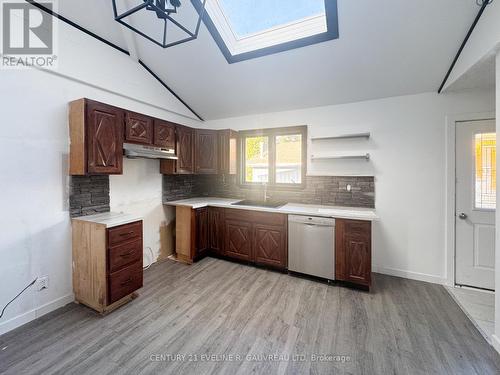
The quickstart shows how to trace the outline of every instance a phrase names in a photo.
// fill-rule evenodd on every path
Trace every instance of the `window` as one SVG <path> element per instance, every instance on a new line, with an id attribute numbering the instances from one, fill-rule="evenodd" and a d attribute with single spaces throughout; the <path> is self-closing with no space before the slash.
<path id="1" fill-rule="evenodd" d="M 481 133 L 475 135 L 475 207 L 479 209 L 496 209 L 496 133 Z"/>
<path id="2" fill-rule="evenodd" d="M 269 182 L 269 137 L 258 136 L 256 137 L 249 137 L 245 139 L 245 182 L 255 183 L 260 182 L 260 183 Z"/>
<path id="3" fill-rule="evenodd" d="M 240 132 L 241 139 L 241 183 L 245 185 L 259 184 L 266 183 L 270 185 L 296 187 L 300 187 L 304 180 L 306 164 L 306 149 L 307 127 L 303 126 L 301 127 L 279 128 Z"/>
<path id="4" fill-rule="evenodd" d="M 284 51 L 338 38 L 337 0 L 206 0 L 206 12 L 208 16 L 203 18 L 208 29 L 229 63 L 241 61 Z M 203 0 L 193 0 L 194 5 L 200 9 Z"/>

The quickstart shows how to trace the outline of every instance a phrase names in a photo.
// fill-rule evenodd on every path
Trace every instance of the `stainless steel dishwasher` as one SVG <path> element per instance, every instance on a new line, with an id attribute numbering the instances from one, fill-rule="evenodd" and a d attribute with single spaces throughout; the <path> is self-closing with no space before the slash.
<path id="1" fill-rule="evenodd" d="M 331 280 L 335 280 L 335 219 L 307 216 L 289 215 L 288 222 L 288 265 L 289 271 L 325 278 Z"/>

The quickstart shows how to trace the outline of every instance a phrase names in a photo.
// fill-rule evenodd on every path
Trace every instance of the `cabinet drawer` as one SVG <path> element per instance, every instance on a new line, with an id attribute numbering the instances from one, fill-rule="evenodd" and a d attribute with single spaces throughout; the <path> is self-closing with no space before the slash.
<path id="1" fill-rule="evenodd" d="M 109 248 L 108 253 L 109 251 L 109 272 L 111 273 L 119 270 L 127 265 L 135 262 L 140 261 L 143 255 L 142 243 L 142 239 L 138 239 L 131 242 L 128 242 L 121 245 L 115 247 Z"/>
<path id="2" fill-rule="evenodd" d="M 112 228 L 108 230 L 108 244 L 110 248 L 116 245 L 135 238 L 142 238 L 142 220 L 137 222 L 128 224 Z"/>
<path id="3" fill-rule="evenodd" d="M 138 261 L 119 271 L 113 273 L 109 275 L 108 290 L 108 304 L 111 304 L 132 293 L 143 286 L 143 274 L 142 261 Z"/>

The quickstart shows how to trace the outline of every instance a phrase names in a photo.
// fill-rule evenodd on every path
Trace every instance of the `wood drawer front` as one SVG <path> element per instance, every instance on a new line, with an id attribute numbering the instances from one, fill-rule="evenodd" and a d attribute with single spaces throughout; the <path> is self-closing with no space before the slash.
<path id="1" fill-rule="evenodd" d="M 115 247 L 109 248 L 108 252 L 109 256 L 108 258 L 109 262 L 109 273 L 115 272 L 125 267 L 126 265 L 140 261 L 143 255 L 143 246 L 142 239 L 139 239 L 129 242 L 123 244 Z"/>
<path id="2" fill-rule="evenodd" d="M 113 273 L 109 275 L 108 284 L 108 305 L 113 303 L 141 288 L 143 285 L 143 266 L 142 261 L 136 262 L 121 270 Z"/>
<path id="3" fill-rule="evenodd" d="M 283 214 L 267 212 L 263 212 L 250 210 L 228 208 L 225 211 L 225 218 L 229 220 L 243 221 L 255 223 L 272 225 L 281 226 L 285 226 L 287 221 L 287 216 Z"/>
<path id="4" fill-rule="evenodd" d="M 108 229 L 108 246 L 112 247 L 127 241 L 137 238 L 142 238 L 142 221 L 132 223 L 123 225 Z"/>

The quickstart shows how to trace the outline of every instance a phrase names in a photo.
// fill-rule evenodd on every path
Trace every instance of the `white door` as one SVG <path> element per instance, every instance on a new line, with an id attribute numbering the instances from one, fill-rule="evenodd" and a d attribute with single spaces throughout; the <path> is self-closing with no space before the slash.
<path id="1" fill-rule="evenodd" d="M 457 123 L 456 130 L 456 248 L 456 284 L 461 285 L 494 290 L 495 236 L 496 182 L 496 137 L 494 120 L 483 120 Z"/>

